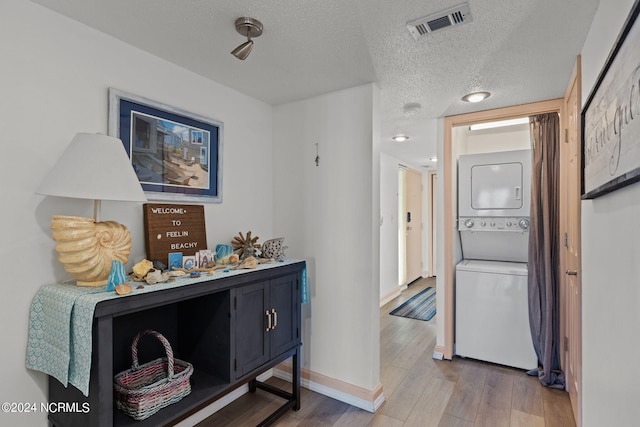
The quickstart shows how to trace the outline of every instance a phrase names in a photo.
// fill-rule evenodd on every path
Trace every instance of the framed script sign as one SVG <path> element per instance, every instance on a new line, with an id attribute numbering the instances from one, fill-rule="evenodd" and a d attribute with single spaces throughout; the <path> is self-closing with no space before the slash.
<path id="1" fill-rule="evenodd" d="M 629 15 L 585 105 L 582 112 L 582 142 L 583 164 L 582 199 L 592 199 L 631 184 L 640 180 L 640 25 L 637 21 L 640 5 L 640 0 L 636 0 Z"/>

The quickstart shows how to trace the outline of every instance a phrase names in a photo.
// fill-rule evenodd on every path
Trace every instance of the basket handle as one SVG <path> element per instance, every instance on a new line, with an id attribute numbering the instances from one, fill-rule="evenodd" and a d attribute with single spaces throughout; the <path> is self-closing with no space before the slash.
<path id="1" fill-rule="evenodd" d="M 169 342 L 163 335 L 158 332 L 151 330 L 146 330 L 137 334 L 132 343 L 131 348 L 132 353 L 133 369 L 139 368 L 138 353 L 138 343 L 141 337 L 145 335 L 152 335 L 160 341 L 164 347 L 167 356 L 168 364 L 168 380 L 171 381 L 174 375 L 174 357 L 173 352 L 171 346 Z"/>

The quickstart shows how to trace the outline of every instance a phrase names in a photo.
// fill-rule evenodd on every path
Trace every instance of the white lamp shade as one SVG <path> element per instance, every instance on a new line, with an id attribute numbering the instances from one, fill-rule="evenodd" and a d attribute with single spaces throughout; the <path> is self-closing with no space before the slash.
<path id="1" fill-rule="evenodd" d="M 100 200 L 130 201 L 145 202 L 146 198 L 121 140 L 117 138 L 100 134 L 78 133 L 73 139 L 58 161 L 46 176 L 36 192 L 38 194 L 63 197 Z"/>

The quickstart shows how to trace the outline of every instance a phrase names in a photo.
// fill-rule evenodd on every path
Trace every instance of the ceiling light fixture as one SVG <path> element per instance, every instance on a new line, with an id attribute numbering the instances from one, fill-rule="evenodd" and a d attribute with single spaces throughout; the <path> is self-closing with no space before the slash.
<path id="1" fill-rule="evenodd" d="M 529 117 L 524 117 L 522 118 L 513 119 L 490 122 L 474 124 L 469 126 L 469 130 L 478 130 L 494 128 L 503 127 L 522 124 L 529 124 Z"/>
<path id="2" fill-rule="evenodd" d="M 437 157 L 435 156 L 433 156 L 428 159 L 433 162 L 437 162 Z"/>
<path id="3" fill-rule="evenodd" d="M 232 55 L 241 60 L 246 59 L 252 50 L 253 44 L 252 37 L 257 37 L 261 35 L 263 31 L 263 26 L 261 22 L 256 19 L 248 17 L 240 17 L 235 22 L 236 31 L 241 34 L 247 37 L 247 41 L 235 48 L 231 53 Z"/>
<path id="4" fill-rule="evenodd" d="M 399 134 L 400 135 L 393 136 L 392 139 L 393 140 L 396 142 L 404 142 L 408 140 L 409 138 L 409 137 L 405 135 Z"/>
<path id="5" fill-rule="evenodd" d="M 474 103 L 482 101 L 487 98 L 491 96 L 490 92 L 482 91 L 484 92 L 477 92 L 471 93 L 466 95 L 461 98 L 463 101 L 468 102 Z"/>

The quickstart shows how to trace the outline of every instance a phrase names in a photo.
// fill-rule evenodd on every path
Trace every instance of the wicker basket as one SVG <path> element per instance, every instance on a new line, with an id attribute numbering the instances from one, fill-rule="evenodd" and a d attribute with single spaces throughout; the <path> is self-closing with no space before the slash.
<path id="1" fill-rule="evenodd" d="M 131 346 L 133 363 L 132 368 L 115 375 L 114 380 L 115 396 L 117 407 L 136 420 L 144 420 L 165 407 L 180 400 L 191 392 L 190 379 L 193 372 L 193 366 L 189 363 L 174 358 L 172 349 L 167 339 L 157 331 L 145 330 L 136 336 Z M 164 346 L 167 356 L 142 365 L 138 361 L 138 342 L 141 337 L 148 334 L 152 335 L 158 339 Z"/>

